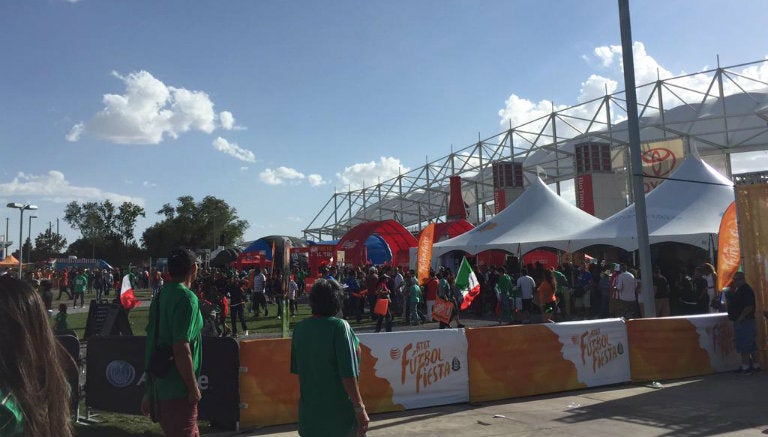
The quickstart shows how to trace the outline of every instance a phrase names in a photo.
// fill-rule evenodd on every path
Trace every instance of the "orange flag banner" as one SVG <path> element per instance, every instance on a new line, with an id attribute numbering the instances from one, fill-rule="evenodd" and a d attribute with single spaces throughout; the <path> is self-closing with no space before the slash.
<path id="1" fill-rule="evenodd" d="M 432 253 L 432 247 L 434 235 L 435 225 L 434 223 L 430 223 L 421 233 L 418 241 L 417 264 L 417 277 L 420 284 L 424 284 L 429 276 Z"/>
<path id="2" fill-rule="evenodd" d="M 736 205 L 733 201 L 726 210 L 724 214 L 719 228 L 717 266 L 717 290 L 718 292 L 730 284 L 741 263 L 739 236 L 737 222 Z"/>

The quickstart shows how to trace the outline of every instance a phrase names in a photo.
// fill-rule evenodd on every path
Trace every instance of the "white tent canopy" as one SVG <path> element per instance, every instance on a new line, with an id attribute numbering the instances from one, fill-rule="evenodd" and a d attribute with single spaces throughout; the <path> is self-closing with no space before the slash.
<path id="1" fill-rule="evenodd" d="M 497 215 L 469 231 L 454 238 L 433 244 L 433 257 L 437 257 L 451 251 L 459 250 L 473 254 L 494 249 L 523 254 L 543 245 L 566 250 L 567 242 L 559 246 L 546 243 L 551 240 L 561 240 L 563 236 L 572 234 L 576 230 L 586 229 L 599 223 L 599 219 L 579 209 L 549 189 L 538 176 L 516 200 Z"/>
<path id="2" fill-rule="evenodd" d="M 726 209 L 734 199 L 733 183 L 692 153 L 685 160 L 675 172 L 655 189 L 646 195 L 646 211 L 650 243 L 671 242 L 684 243 L 708 249 L 711 234 L 718 234 L 721 219 Z M 633 204 L 590 228 L 575 232 L 563 241 L 557 241 L 558 246 L 566 243 L 571 252 L 590 246 L 600 244 L 615 246 L 629 251 L 638 249 L 636 222 L 635 205 Z"/>

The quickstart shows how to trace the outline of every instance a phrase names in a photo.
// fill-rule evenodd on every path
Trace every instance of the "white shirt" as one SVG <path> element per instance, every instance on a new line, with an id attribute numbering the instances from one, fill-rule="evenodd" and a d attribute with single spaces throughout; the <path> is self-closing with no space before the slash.
<path id="1" fill-rule="evenodd" d="M 395 291 L 400 291 L 404 281 L 403 277 L 398 271 L 393 278 L 394 288 Z"/>
<path id="2" fill-rule="evenodd" d="M 521 299 L 532 299 L 533 295 L 533 292 L 535 288 L 535 282 L 532 277 L 526 275 L 518 278 L 516 285 L 520 287 L 521 293 Z"/>
<path id="3" fill-rule="evenodd" d="M 616 286 L 618 294 L 618 299 L 625 301 L 636 301 L 635 291 L 637 286 L 636 280 L 632 274 L 626 271 L 619 274 L 616 280 Z"/>

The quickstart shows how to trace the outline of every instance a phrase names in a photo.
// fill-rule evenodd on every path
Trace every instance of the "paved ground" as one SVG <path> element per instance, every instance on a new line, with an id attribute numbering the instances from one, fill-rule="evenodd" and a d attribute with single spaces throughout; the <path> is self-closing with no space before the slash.
<path id="1" fill-rule="evenodd" d="M 645 436 L 691 437 L 700 436 L 763 436 L 768 434 L 768 375 L 764 372 L 749 376 L 722 374 L 676 381 L 662 382 L 662 388 L 655 388 L 651 385 L 625 385 L 474 405 L 466 404 L 429 408 L 404 412 L 373 415 L 368 436 L 446 437 L 469 436 L 555 437 L 560 436 L 620 436 L 624 437 Z M 295 424 L 243 431 L 240 436 L 297 436 Z"/>

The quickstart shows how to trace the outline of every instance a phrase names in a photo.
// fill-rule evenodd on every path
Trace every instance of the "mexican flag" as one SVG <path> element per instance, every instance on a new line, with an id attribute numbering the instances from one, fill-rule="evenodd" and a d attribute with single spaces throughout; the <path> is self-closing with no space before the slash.
<path id="1" fill-rule="evenodd" d="M 469 307 L 474 298 L 480 293 L 480 285 L 475 274 L 466 258 L 464 256 L 456 276 L 455 285 L 463 297 L 461 305 L 461 310 L 464 310 Z"/>
<path id="2" fill-rule="evenodd" d="M 120 296 L 120 301 L 124 308 L 128 311 L 135 307 L 140 305 L 140 301 L 136 298 L 134 292 L 130 279 L 130 275 L 126 274 L 123 278 L 121 287 Z"/>

